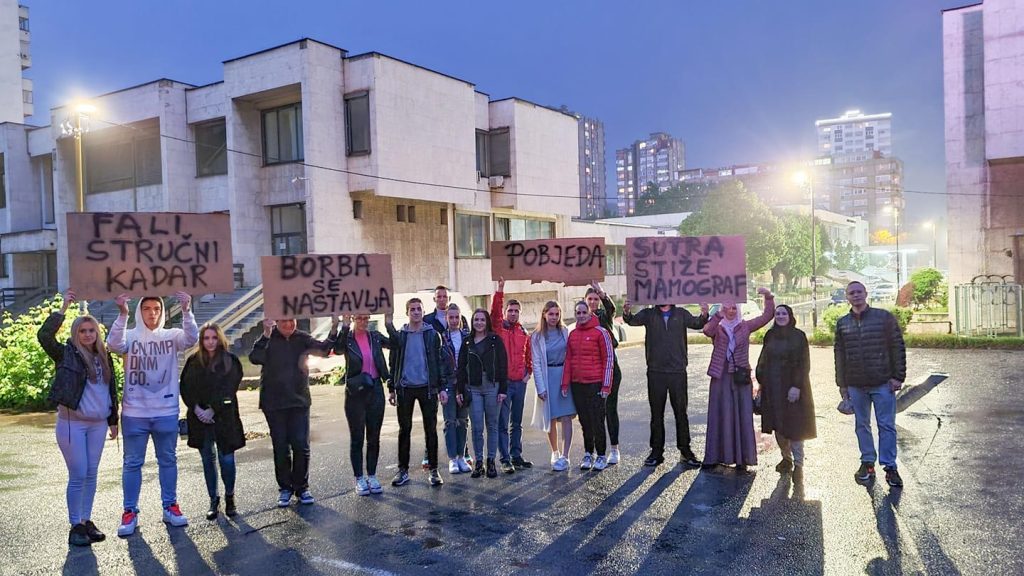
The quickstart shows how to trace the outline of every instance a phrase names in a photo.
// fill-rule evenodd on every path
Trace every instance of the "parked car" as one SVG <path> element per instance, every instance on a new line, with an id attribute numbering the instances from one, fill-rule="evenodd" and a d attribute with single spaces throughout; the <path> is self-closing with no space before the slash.
<path id="1" fill-rule="evenodd" d="M 828 306 L 842 305 L 847 303 L 846 293 L 844 288 L 837 288 L 831 292 L 830 300 Z"/>

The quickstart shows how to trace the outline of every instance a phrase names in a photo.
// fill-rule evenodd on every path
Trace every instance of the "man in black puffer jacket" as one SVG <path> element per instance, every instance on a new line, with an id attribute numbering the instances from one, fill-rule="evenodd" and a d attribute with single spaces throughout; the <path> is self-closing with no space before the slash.
<path id="1" fill-rule="evenodd" d="M 834 347 L 836 378 L 842 397 L 851 401 L 854 407 L 856 432 L 861 453 L 861 465 L 854 477 L 860 483 L 870 483 L 875 475 L 876 456 L 885 469 L 887 482 L 893 487 L 902 487 L 902 481 L 896 467 L 897 443 L 895 422 L 896 404 L 896 392 L 901 388 L 906 377 L 906 354 L 904 341 L 896 318 L 888 311 L 867 306 L 867 289 L 859 282 L 854 281 L 847 286 L 846 295 L 851 307 L 850 313 L 839 319 L 836 328 Z M 872 437 L 870 418 L 873 405 L 879 431 L 878 454 Z"/>

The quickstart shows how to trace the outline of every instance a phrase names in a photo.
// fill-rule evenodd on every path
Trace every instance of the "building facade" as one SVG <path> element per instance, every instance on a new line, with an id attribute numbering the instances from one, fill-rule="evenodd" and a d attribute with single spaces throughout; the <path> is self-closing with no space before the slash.
<path id="1" fill-rule="evenodd" d="M 1002 277 L 1024 284 L 1024 125 L 1024 6 L 1014 0 L 986 0 L 978 4 L 943 12 L 944 81 L 949 277 L 952 284 L 968 283 L 982 275 Z"/>
<path id="2" fill-rule="evenodd" d="M 665 133 L 651 133 L 648 139 L 635 141 L 631 146 L 616 151 L 617 201 L 619 216 L 631 216 L 635 214 L 637 198 L 652 184 L 663 190 L 680 182 L 682 174 L 685 169 L 685 147 L 683 141 Z"/>
<path id="3" fill-rule="evenodd" d="M 864 114 L 859 110 L 851 110 L 836 118 L 819 120 L 815 122 L 817 134 L 819 156 L 830 156 L 835 157 L 852 154 L 878 152 L 887 157 L 892 155 L 891 113 L 871 114 Z"/>
<path id="4" fill-rule="evenodd" d="M 223 63 L 223 80 L 200 87 L 166 78 L 93 98 L 88 132 L 82 136 L 84 211 L 226 212 L 231 216 L 233 260 L 244 286 L 259 286 L 261 255 L 302 253 L 391 253 L 396 293 L 414 293 L 443 283 L 480 306 L 495 287 L 490 278 L 490 241 L 588 235 L 617 236 L 609 226 L 576 222 L 580 206 L 578 123 L 575 117 L 517 98 L 493 100 L 468 82 L 375 52 L 350 56 L 342 49 L 307 38 Z M 78 210 L 77 141 L 60 130 L 77 112 L 71 103 L 51 110 L 51 125 L 40 128 L 0 123 L 0 152 L 6 160 L 9 201 L 0 212 L 0 246 L 8 263 L 0 287 L 68 286 L 66 213 Z M 524 301 L 524 306 L 577 294 L 577 289 L 546 282 L 509 281 L 507 290 Z M 625 282 L 611 277 L 608 291 L 622 290 Z"/>
<path id="5" fill-rule="evenodd" d="M 596 118 L 586 116 L 562 106 L 560 110 L 577 118 L 579 143 L 580 219 L 593 220 L 601 218 L 605 215 L 607 200 L 605 146 L 605 134 L 603 122 Z"/>

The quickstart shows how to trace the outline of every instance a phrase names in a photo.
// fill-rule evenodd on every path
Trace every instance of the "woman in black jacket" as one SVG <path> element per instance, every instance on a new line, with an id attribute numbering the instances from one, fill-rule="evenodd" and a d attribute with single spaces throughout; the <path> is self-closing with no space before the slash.
<path id="1" fill-rule="evenodd" d="M 48 397 L 49 403 L 57 405 L 56 439 L 66 463 L 69 477 L 66 493 L 70 524 L 69 545 L 84 546 L 104 540 L 105 536 L 90 519 L 96 488 L 98 466 L 108 431 L 112 440 L 118 435 L 118 401 L 113 359 L 106 349 L 96 319 L 88 315 L 79 316 L 72 324 L 70 337 L 64 345 L 57 343 L 56 336 L 62 325 L 69 305 L 76 300 L 75 292 L 69 288 L 65 294 L 61 311 L 51 313 L 37 333 L 37 338 L 43 348 L 56 364 L 55 376 Z"/>
<path id="2" fill-rule="evenodd" d="M 816 426 L 809 374 L 809 346 L 805 333 L 795 327 L 796 321 L 791 308 L 785 304 L 776 307 L 774 325 L 765 335 L 762 349 L 756 368 L 756 375 L 760 386 L 762 432 L 775 434 L 784 459 L 775 467 L 780 474 L 792 471 L 794 482 L 800 482 L 803 476 L 804 440 L 816 437 Z"/>
<path id="3" fill-rule="evenodd" d="M 243 375 L 240 360 L 228 350 L 228 343 L 223 331 L 217 324 L 206 323 L 200 330 L 199 342 L 195 350 L 187 359 L 181 375 L 181 397 L 187 409 L 188 445 L 200 451 L 210 502 L 207 520 L 217 518 L 220 499 L 218 494 L 217 469 L 218 462 L 225 489 L 225 513 L 231 517 L 237 513 L 234 495 L 236 472 L 234 452 L 247 444 L 239 414 L 237 392 Z"/>
<path id="4" fill-rule="evenodd" d="M 383 353 L 383 347 L 389 347 L 389 338 L 377 331 L 368 331 L 369 315 L 360 314 L 353 316 L 347 315 L 343 318 L 342 329 L 334 348 L 334 353 L 345 357 L 345 381 L 346 385 L 345 412 L 350 432 L 350 459 L 356 481 L 355 488 L 358 495 L 380 494 L 384 490 L 376 475 L 380 444 L 380 437 L 385 409 L 383 382 L 391 378 Z M 364 435 L 366 447 L 366 476 L 363 465 L 363 451 Z"/>
<path id="5" fill-rule="evenodd" d="M 487 430 L 487 446 L 486 475 L 490 478 L 496 477 L 495 455 L 497 451 L 499 411 L 507 393 L 507 354 L 503 343 L 498 335 L 492 331 L 490 314 L 485 310 L 477 309 L 473 314 L 471 322 L 472 330 L 469 338 L 464 340 L 458 361 L 457 390 L 456 401 L 459 407 L 469 402 L 475 460 L 471 477 L 478 478 L 484 474 L 484 426 Z"/>

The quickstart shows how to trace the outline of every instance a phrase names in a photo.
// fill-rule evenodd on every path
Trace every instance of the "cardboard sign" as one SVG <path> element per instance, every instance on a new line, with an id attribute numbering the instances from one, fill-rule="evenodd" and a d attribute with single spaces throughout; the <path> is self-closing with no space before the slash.
<path id="1" fill-rule="evenodd" d="M 746 301 L 747 283 L 745 264 L 745 242 L 743 236 L 704 236 L 700 237 L 643 237 L 627 238 L 627 298 L 634 304 L 679 304 L 725 302 L 741 303 Z"/>
<path id="2" fill-rule="evenodd" d="M 580 286 L 589 284 L 593 281 L 604 281 L 606 250 L 603 237 L 586 238 L 566 238 L 520 241 L 491 241 L 491 266 L 492 280 L 530 280 L 534 282 L 548 281 Z"/>
<path id="3" fill-rule="evenodd" d="M 82 299 L 110 299 L 120 294 L 166 296 L 182 290 L 192 295 L 234 291 L 234 285 L 229 214 L 158 213 L 67 213 L 68 252 L 70 269 L 70 285 Z"/>
<path id="4" fill-rule="evenodd" d="M 393 312 L 394 293 L 390 254 L 303 254 L 281 256 L 262 256 L 261 261 L 265 316 L 272 319 L 291 318 L 309 318 L 361 313 L 370 314 Z"/>

